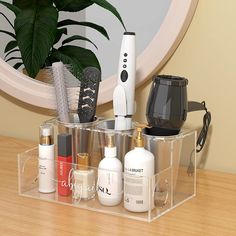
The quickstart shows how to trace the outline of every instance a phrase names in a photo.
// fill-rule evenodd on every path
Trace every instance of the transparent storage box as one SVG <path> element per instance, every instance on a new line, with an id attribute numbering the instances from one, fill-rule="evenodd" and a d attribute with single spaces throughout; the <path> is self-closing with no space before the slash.
<path id="1" fill-rule="evenodd" d="M 181 131 L 179 135 L 164 137 L 144 135 L 146 145 L 145 148 L 152 152 L 155 157 L 155 175 L 150 177 L 140 176 L 133 176 L 123 173 L 123 186 L 127 182 L 141 185 L 142 190 L 146 193 L 147 203 L 148 207 L 147 211 L 139 213 L 129 211 L 124 208 L 124 197 L 118 206 L 105 206 L 100 203 L 98 197 L 98 178 L 98 164 L 103 157 L 105 141 L 104 140 L 107 134 L 114 134 L 118 152 L 118 158 L 123 162 L 124 153 L 133 148 L 132 135 L 132 131 L 121 132 L 117 132 L 110 128 L 104 128 L 104 124 L 111 121 L 106 121 L 94 122 L 90 125 L 80 126 L 82 125 L 73 123 L 67 124 L 57 123 L 58 133 L 72 133 L 73 157 L 73 164 L 64 163 L 57 161 L 56 149 L 54 162 L 55 172 L 54 183 L 57 191 L 50 193 L 40 193 L 38 189 L 39 185 L 38 175 L 39 169 L 38 162 L 38 146 L 18 155 L 19 194 L 23 196 L 67 205 L 118 216 L 144 221 L 151 222 L 181 204 L 195 196 L 196 192 L 196 131 L 188 130 Z M 90 157 L 90 165 L 87 170 L 92 176 L 90 180 L 90 188 L 89 198 L 83 197 L 83 189 L 82 184 L 78 185 L 79 171 L 78 165 L 74 162 L 76 153 L 87 153 Z M 58 193 L 58 187 L 61 183 L 57 177 L 57 172 L 60 168 L 61 164 L 71 170 L 69 178 L 71 192 L 67 196 L 63 196 Z M 113 172 L 115 175 L 120 173 Z"/>

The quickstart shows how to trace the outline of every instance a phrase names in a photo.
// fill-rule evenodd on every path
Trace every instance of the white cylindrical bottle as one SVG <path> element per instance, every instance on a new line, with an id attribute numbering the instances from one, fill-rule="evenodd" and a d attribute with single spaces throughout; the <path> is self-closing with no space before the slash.
<path id="1" fill-rule="evenodd" d="M 97 191 L 98 195 L 99 202 L 103 205 L 108 206 L 113 206 L 117 205 L 121 202 L 123 193 L 122 188 L 123 184 L 122 183 L 122 165 L 120 161 L 116 156 L 117 156 L 117 149 L 114 145 L 113 143 L 112 136 L 108 136 L 108 144 L 105 148 L 105 156 L 101 161 L 99 164 L 98 169 Z"/>
<path id="2" fill-rule="evenodd" d="M 56 189 L 55 184 L 55 167 L 54 152 L 53 131 L 53 125 L 49 124 L 44 124 L 40 126 L 40 134 L 39 155 L 39 166 L 38 164 L 39 172 L 39 192 L 44 193 L 50 193 L 55 192 Z"/>
<path id="3" fill-rule="evenodd" d="M 143 126 L 137 126 L 136 129 L 137 135 L 135 141 L 135 148 L 126 154 L 124 160 L 124 207 L 128 210 L 134 212 L 145 212 L 152 209 L 153 205 L 151 194 L 152 194 L 151 183 L 151 179 L 154 174 L 154 155 L 150 152 L 144 148 L 144 142 L 142 136 L 142 130 Z"/>

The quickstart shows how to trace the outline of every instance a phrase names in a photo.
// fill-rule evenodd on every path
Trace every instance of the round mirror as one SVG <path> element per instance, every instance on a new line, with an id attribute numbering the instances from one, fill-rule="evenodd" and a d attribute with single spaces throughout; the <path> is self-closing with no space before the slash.
<path id="1" fill-rule="evenodd" d="M 160 69 L 173 53 L 182 39 L 190 23 L 196 8 L 198 0 L 149 0 L 144 6 L 143 2 L 132 0 L 124 2 L 116 0 L 109 1 L 117 8 L 127 26 L 128 31 L 136 31 L 137 51 L 137 67 L 136 86 L 138 86 Z M 112 100 L 113 91 L 116 85 L 116 76 L 118 64 L 120 46 L 123 33 L 122 29 L 118 22 L 107 12 L 101 11 L 96 8 L 90 7 L 85 12 L 84 17 L 88 20 L 104 26 L 109 31 L 110 42 L 91 34 L 95 33 L 88 30 L 85 33 L 88 38 L 94 38 L 99 49 L 96 53 L 101 64 L 103 76 L 103 79 L 100 85 L 98 104 L 102 104 Z M 3 91 L 20 100 L 36 106 L 52 109 L 56 108 L 55 94 L 53 86 L 36 80 L 29 77 L 16 70 L 0 58 L 0 86 Z M 73 87 L 68 89 L 70 97 L 75 97 L 79 89 L 78 87 Z M 131 10 L 135 7 L 135 11 Z"/>

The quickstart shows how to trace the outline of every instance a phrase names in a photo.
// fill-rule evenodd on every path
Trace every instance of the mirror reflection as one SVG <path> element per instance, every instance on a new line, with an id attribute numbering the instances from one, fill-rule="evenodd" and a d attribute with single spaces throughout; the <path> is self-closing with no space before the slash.
<path id="1" fill-rule="evenodd" d="M 70 18 L 77 21 L 86 21 L 93 22 L 104 27 L 109 34 L 110 40 L 108 40 L 103 36 L 93 29 L 80 27 L 75 25 L 69 27 L 68 36 L 75 35 L 80 35 L 90 39 L 95 43 L 98 48 L 98 51 L 91 43 L 77 40 L 72 42 L 75 45 L 88 48 L 96 54 L 101 66 L 103 77 L 105 79 L 117 73 L 117 69 L 122 35 L 124 30 L 120 23 L 114 15 L 100 7 L 93 5 L 78 13 L 60 13 L 61 20 Z M 118 10 L 126 26 L 128 31 L 132 31 L 136 32 L 137 38 L 136 42 L 137 54 L 139 56 L 148 45 L 158 31 L 166 15 L 172 0 L 150 0 L 144 3 L 142 1 L 130 0 L 125 1 L 111 0 L 109 2 Z M 1 41 L 0 56 L 4 59 L 4 49 L 6 45 L 10 40 L 10 36 L 1 33 Z M 6 7 L 0 5 L 0 12 L 4 13 L 12 23 L 15 15 L 9 11 Z M 12 31 L 10 24 L 1 16 L 0 23 L 1 21 L 1 30 Z M 9 60 L 9 64 L 14 65 L 18 59 Z M 19 52 L 15 52 L 14 57 L 20 57 Z M 23 65 L 18 69 L 22 70 Z M 11 3 L 12 1 L 8 0 L 7 2 Z M 61 40 L 65 39 L 64 35 Z"/>

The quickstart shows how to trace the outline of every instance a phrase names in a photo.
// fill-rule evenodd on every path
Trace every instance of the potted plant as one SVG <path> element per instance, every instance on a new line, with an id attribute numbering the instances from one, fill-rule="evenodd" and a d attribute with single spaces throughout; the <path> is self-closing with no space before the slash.
<path id="1" fill-rule="evenodd" d="M 99 61 L 96 56 L 91 50 L 81 47 L 72 44 L 77 40 L 84 40 L 91 43 L 96 47 L 96 45 L 89 39 L 80 35 L 76 35 L 70 36 L 63 40 L 61 40 L 63 35 L 67 35 L 68 30 L 67 27 L 71 25 L 77 25 L 83 27 L 89 27 L 99 32 L 109 40 L 108 32 L 101 26 L 91 22 L 81 22 L 69 19 L 59 21 L 59 15 L 62 11 L 71 12 L 79 12 L 95 4 L 111 12 L 120 22 L 125 30 L 125 27 L 121 17 L 115 7 L 105 0 L 13 0 L 11 4 L 1 0 L 0 3 L 13 12 L 15 16 L 14 23 L 11 23 L 7 16 L 0 12 L 1 16 L 8 22 L 12 29 L 12 32 L 0 29 L 0 33 L 4 33 L 9 35 L 11 39 L 7 44 L 4 51 L 6 61 L 15 60 L 19 61 L 13 66 L 16 70 L 23 64 L 30 77 L 35 78 L 41 68 L 48 66 L 57 61 L 61 61 L 65 64 L 71 65 L 73 74 L 78 78 L 84 68 L 88 66 L 93 66 L 100 69 Z M 20 57 L 14 56 L 15 53 L 20 53 Z M 55 46 L 60 41 L 61 46 L 57 47 Z"/>

